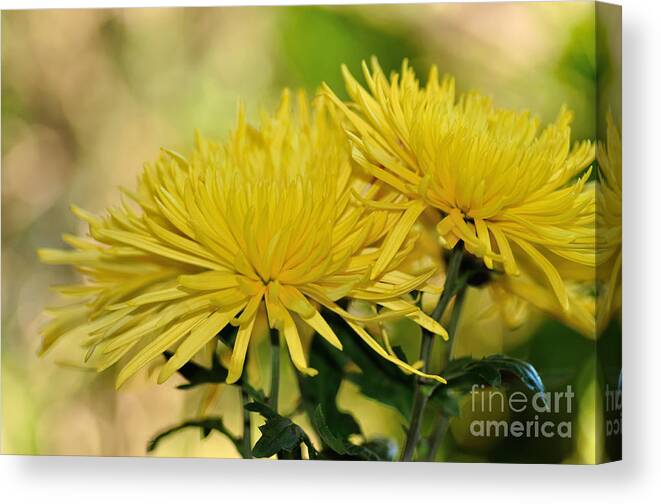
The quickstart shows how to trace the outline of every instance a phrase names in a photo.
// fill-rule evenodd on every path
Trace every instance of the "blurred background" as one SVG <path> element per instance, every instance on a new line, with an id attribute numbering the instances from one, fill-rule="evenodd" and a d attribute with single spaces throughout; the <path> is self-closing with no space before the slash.
<path id="1" fill-rule="evenodd" d="M 71 202 L 97 213 L 118 201 L 118 185 L 132 186 L 143 162 L 155 158 L 161 145 L 184 152 L 190 148 L 195 128 L 212 137 L 222 138 L 232 125 L 239 95 L 252 115 L 275 102 L 283 86 L 307 88 L 312 94 L 323 80 L 337 90 L 343 89 L 339 68 L 344 62 L 357 74 L 361 60 L 376 54 L 386 71 L 397 68 L 406 56 L 424 79 L 430 63 L 456 76 L 459 91 L 475 89 L 493 96 L 498 105 L 532 110 L 545 121 L 552 120 L 563 103 L 576 112 L 575 139 L 595 137 L 595 20 L 593 3 L 570 3 L 454 4 L 389 6 L 12 11 L 2 13 L 2 452 L 29 454 L 144 455 L 146 442 L 155 432 L 176 423 L 198 406 L 199 394 L 156 385 L 146 374 L 115 393 L 113 372 L 100 375 L 78 368 L 80 353 L 63 342 L 43 359 L 36 358 L 43 307 L 57 302 L 48 285 L 70 281 L 72 271 L 44 266 L 37 261 L 36 248 L 61 246 L 60 233 L 83 230 L 67 209 Z M 481 324 L 481 337 L 460 344 L 460 352 L 479 355 L 501 350 L 532 361 L 551 391 L 573 384 L 579 406 L 573 413 L 574 437 L 570 440 L 529 443 L 521 440 L 476 439 L 467 434 L 468 414 L 452 423 L 442 457 L 455 460 L 533 460 L 553 462 L 588 462 L 593 453 L 596 424 L 594 343 L 559 324 L 539 318 L 514 334 L 497 324 Z M 367 434 L 404 439 L 398 412 L 358 396 L 352 385 L 342 384 L 340 405 L 353 411 Z M 166 439 L 155 454 L 163 456 L 237 456 L 230 444 L 215 434 L 202 442 L 196 430 Z M 230 428 L 239 430 L 238 391 L 227 386 L 212 410 L 223 414 Z M 283 411 L 295 405 L 293 393 L 283 396 Z M 293 372 L 286 368 L 285 380 L 293 385 Z"/>

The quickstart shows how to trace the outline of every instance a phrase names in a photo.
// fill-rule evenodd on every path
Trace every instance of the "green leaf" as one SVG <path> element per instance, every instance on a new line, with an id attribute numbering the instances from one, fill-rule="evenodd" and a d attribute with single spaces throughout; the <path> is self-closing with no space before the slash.
<path id="1" fill-rule="evenodd" d="M 183 389 L 189 389 L 203 384 L 216 383 L 225 383 L 228 372 L 220 363 L 218 359 L 214 358 L 212 362 L 212 368 L 207 368 L 191 361 L 183 365 L 177 372 L 189 382 L 181 385 L 176 388 Z M 163 354 L 169 359 L 173 354 L 167 351 Z"/>
<path id="2" fill-rule="evenodd" d="M 465 357 L 453 360 L 449 362 L 442 374 L 447 381 L 447 385 L 440 385 L 436 387 L 431 396 L 432 402 L 442 409 L 445 414 L 451 416 L 458 416 L 458 398 L 469 391 L 473 385 L 486 385 L 494 387 L 500 387 L 516 380 L 534 392 L 543 394 L 545 389 L 541 377 L 533 365 L 523 360 L 503 355 L 497 354 L 479 359 Z"/>
<path id="3" fill-rule="evenodd" d="M 380 461 L 395 461 L 399 450 L 397 444 L 394 440 L 387 438 L 375 438 L 366 442 L 361 446 L 377 456 Z"/>
<path id="4" fill-rule="evenodd" d="M 367 460 L 372 461 L 389 460 L 393 460 L 397 450 L 395 445 L 387 440 L 376 440 L 360 445 L 354 444 L 338 436 L 331 430 L 326 421 L 323 408 L 320 404 L 315 410 L 312 420 L 325 446 L 333 452 L 333 454 L 341 456 L 341 460 Z M 337 457 L 324 451 L 326 458 L 338 459 Z"/>
<path id="5" fill-rule="evenodd" d="M 441 387 L 438 392 L 432 396 L 432 402 L 436 403 L 444 415 L 448 417 L 455 417 L 460 415 L 460 407 L 459 400 L 462 396 L 460 394 L 456 394 L 451 388 Z"/>
<path id="6" fill-rule="evenodd" d="M 201 429 L 204 438 L 208 437 L 214 430 L 226 436 L 234 445 L 243 458 L 249 458 L 250 454 L 244 453 L 244 447 L 241 439 L 233 435 L 225 426 L 221 417 L 208 417 L 201 419 L 189 420 L 163 431 L 150 440 L 147 446 L 147 452 L 153 452 L 163 439 L 180 431 L 190 428 L 197 428 Z"/>
<path id="7" fill-rule="evenodd" d="M 542 379 L 534 366 L 528 362 L 515 358 L 504 355 L 495 355 L 484 358 L 481 362 L 494 367 L 500 372 L 501 381 L 508 381 L 513 378 L 519 381 L 532 391 L 543 394 L 545 389 Z"/>
<path id="8" fill-rule="evenodd" d="M 257 402 L 266 403 L 267 399 L 266 395 L 261 389 L 256 389 L 246 382 L 246 381 L 240 380 L 235 383 L 238 385 L 245 391 L 250 398 Z"/>
<path id="9" fill-rule="evenodd" d="M 259 458 L 267 458 L 277 454 L 285 458 L 300 458 L 300 448 L 301 444 L 306 444 L 310 458 L 316 458 L 317 453 L 311 441 L 302 428 L 286 417 L 280 415 L 263 402 L 254 402 L 246 405 L 246 409 L 260 414 L 266 419 L 266 423 L 259 427 L 262 434 L 260 438 L 255 444 L 252 450 L 252 456 Z"/>
<path id="10" fill-rule="evenodd" d="M 512 349 L 511 355 L 534 363 L 537 370 L 544 376 L 545 388 L 554 389 L 564 388 L 567 384 L 574 383 L 578 379 L 578 375 L 581 368 L 580 364 L 594 356 L 595 347 L 594 342 L 587 339 L 561 323 L 550 319 L 540 326 L 531 340 L 517 348 Z"/>
<path id="11" fill-rule="evenodd" d="M 228 324 L 217 334 L 217 338 L 223 343 L 230 348 L 233 348 L 238 332 L 238 328 L 229 324 Z"/>
<path id="12" fill-rule="evenodd" d="M 346 453 L 346 444 L 344 440 L 333 433 L 326 421 L 322 407 L 320 404 L 315 410 L 312 419 L 313 423 L 319 433 L 323 443 L 335 452 L 341 455 Z"/>
<path id="13" fill-rule="evenodd" d="M 332 431 L 345 438 L 352 434 L 357 434 L 361 432 L 358 424 L 351 414 L 340 411 L 337 406 L 336 399 L 343 377 L 345 366 L 348 360 L 344 354 L 330 345 L 320 335 L 315 335 L 310 351 L 310 366 L 318 370 L 319 374 L 314 377 L 309 377 L 298 374 L 302 405 L 310 418 L 314 416 L 315 408 L 319 405 L 323 406 L 327 422 Z"/>
<path id="14" fill-rule="evenodd" d="M 229 371 L 221 364 L 218 356 L 214 355 L 212 359 L 211 368 L 207 368 L 191 361 L 183 365 L 177 372 L 186 379 L 189 383 L 179 385 L 177 388 L 185 390 L 204 384 L 217 383 L 225 383 Z M 237 329 L 229 324 L 217 334 L 217 338 L 232 349 L 236 337 Z M 169 359 L 173 355 L 169 350 L 162 353 Z"/>
<path id="15" fill-rule="evenodd" d="M 212 362 L 212 368 L 207 368 L 191 361 L 183 365 L 177 372 L 189 382 L 180 385 L 176 388 L 183 390 L 189 389 L 200 385 L 216 383 L 225 383 L 228 372 L 220 363 L 221 362 L 215 357 Z M 264 392 L 253 387 L 241 378 L 234 385 L 241 387 L 252 399 L 256 401 L 265 402 L 266 398 Z M 164 355 L 168 358 L 172 357 L 172 353 L 165 351 Z"/>

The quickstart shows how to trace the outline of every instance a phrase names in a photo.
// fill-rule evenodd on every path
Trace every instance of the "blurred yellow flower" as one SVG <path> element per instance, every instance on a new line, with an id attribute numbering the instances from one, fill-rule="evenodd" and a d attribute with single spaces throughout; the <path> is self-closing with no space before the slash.
<path id="1" fill-rule="evenodd" d="M 354 175 L 345 134 L 339 124 L 338 111 L 319 99 L 310 113 L 305 95 L 298 96 L 298 113 L 292 113 L 288 91 L 284 93 L 275 116 L 263 115 L 259 129 L 248 126 L 241 108 L 237 126 L 225 145 L 198 137 L 190 159 L 166 150 L 155 164 L 146 165 L 136 192 L 125 191 L 121 207 L 109 209 L 106 217 L 97 217 L 75 207 L 73 213 L 89 224 L 90 237 L 64 236 L 73 250 L 40 250 L 44 263 L 73 265 L 87 281 L 59 288 L 60 293 L 78 298 L 77 303 L 50 311 L 54 318 L 43 330 L 43 351 L 64 334 L 78 336 L 101 371 L 130 355 L 118 376 L 117 387 L 167 349 L 177 349 L 160 371 L 159 382 L 163 382 L 208 345 L 215 349 L 217 335 L 228 323 L 238 327 L 227 382 L 239 380 L 259 308 L 264 305 L 270 326 L 282 334 L 296 369 L 311 376 L 317 372 L 308 367 L 296 323 L 305 323 L 337 348 L 343 345 L 319 312 L 320 306 L 339 314 L 374 351 L 406 371 L 443 381 L 440 377 L 425 374 L 397 358 L 365 330 L 362 323 L 405 315 L 435 334 L 447 336 L 441 325 L 402 297 L 425 283 L 434 269 L 415 276 L 396 269 L 413 249 L 416 237 L 407 234 L 376 277 L 371 276 L 373 264 L 382 256 L 378 246 L 398 216 L 362 204 L 354 195 L 366 200 L 376 196 L 380 188 Z M 337 303 L 342 298 L 361 300 L 383 307 L 379 314 L 365 318 L 350 314 Z"/>
<path id="2" fill-rule="evenodd" d="M 614 312 L 620 309 L 621 305 L 622 236 L 622 143 L 620 134 L 611 113 L 607 114 L 607 134 L 606 143 L 599 143 L 597 150 L 597 160 L 599 168 L 599 176 L 596 193 L 597 203 L 597 246 L 598 278 L 600 282 L 598 294 L 598 328 L 603 329 L 610 320 Z"/>
<path id="3" fill-rule="evenodd" d="M 421 86 L 405 60 L 400 74 L 394 72 L 388 80 L 374 58 L 371 70 L 363 63 L 367 89 L 363 88 L 343 66 L 343 73 L 351 103 L 343 104 L 327 86 L 324 91 L 347 114 L 353 159 L 369 173 L 407 197 L 409 201 L 390 206 L 391 210 L 404 211 L 383 245 L 383 252 L 371 274 L 376 278 L 396 252 L 413 224 L 428 206 L 440 211 L 436 229 L 444 246 L 452 249 L 460 239 L 468 252 L 480 258 L 487 267 L 514 276 L 520 275 L 520 262 L 527 261 L 540 271 L 550 285 L 563 310 L 569 310 L 569 294 L 554 261 L 563 259 L 594 268 L 594 191 L 587 185 L 595 149 L 588 140 L 570 147 L 570 125 L 572 114 L 563 108 L 555 122 L 539 132 L 539 120 L 524 112 L 495 109 L 490 99 L 477 93 L 469 93 L 456 98 L 454 80 L 448 76 L 439 82 L 436 68 L 432 66 L 426 85 Z"/>
<path id="4" fill-rule="evenodd" d="M 570 306 L 568 310 L 563 309 L 554 293 L 544 286 L 539 274 L 535 275 L 526 261 L 522 261 L 520 274 L 515 276 L 493 273 L 489 275 L 488 281 L 471 287 L 485 289 L 486 295 L 480 298 L 481 306 L 465 306 L 471 317 L 477 319 L 489 319 L 496 316 L 502 321 L 503 329 L 515 330 L 521 327 L 531 319 L 531 309 L 534 308 L 560 321 L 587 337 L 593 338 L 595 334 L 595 299 L 593 291 L 594 269 L 573 264 L 568 261 L 556 261 L 554 264 L 565 282 Z M 437 271 L 428 283 L 438 287 L 438 292 L 426 292 L 422 294 L 422 307 L 425 312 L 431 313 L 438 302 L 442 291 L 447 267 L 441 248 L 431 235 L 435 233 L 432 222 L 438 222 L 437 212 L 429 207 L 419 220 L 417 226 L 422 227 L 416 248 L 416 253 L 407 260 L 404 270 L 410 273 L 420 272 L 422 267 L 426 269 L 433 265 Z"/>
<path id="5" fill-rule="evenodd" d="M 529 308 L 531 306 L 560 321 L 588 338 L 595 338 L 595 296 L 586 289 L 589 284 L 577 282 L 565 282 L 569 303 L 569 309 L 565 310 L 561 308 L 556 297 L 538 282 L 524 274 L 517 277 L 504 276 L 495 280 L 490 286 L 493 302 L 498 306 L 503 319 L 511 328 L 516 328 L 527 320 Z"/>

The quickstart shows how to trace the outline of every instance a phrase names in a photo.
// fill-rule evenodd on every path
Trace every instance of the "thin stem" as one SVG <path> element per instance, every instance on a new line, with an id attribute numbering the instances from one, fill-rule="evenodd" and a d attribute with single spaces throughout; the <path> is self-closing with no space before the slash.
<path id="1" fill-rule="evenodd" d="M 271 353 L 271 386 L 269 398 L 269 402 L 272 409 L 277 412 L 278 408 L 279 385 L 280 371 L 280 346 L 279 341 L 280 337 L 278 329 L 270 329 Z"/>
<path id="2" fill-rule="evenodd" d="M 449 341 L 449 348 L 447 362 L 453 357 L 456 340 L 455 336 L 467 290 L 466 285 L 463 285 L 459 290 L 456 296 L 450 322 L 447 329 Z M 438 450 L 446 434 L 449 424 L 449 420 L 444 414 L 440 413 L 433 430 L 429 445 L 430 447 L 427 459 L 430 461 L 434 461 Z"/>
<path id="3" fill-rule="evenodd" d="M 433 433 L 429 441 L 430 447 L 427 459 L 429 461 L 435 461 L 436 455 L 444 439 L 448 429 L 449 425 L 449 418 L 442 414 L 440 414 L 433 429 Z"/>
<path id="4" fill-rule="evenodd" d="M 456 292 L 456 284 L 460 269 L 463 256 L 463 245 L 457 245 L 453 250 L 448 263 L 448 268 L 446 274 L 446 278 L 444 286 L 444 290 L 438 303 L 431 315 L 435 320 L 440 321 L 451 299 Z"/>
<path id="5" fill-rule="evenodd" d="M 421 428 L 424 410 L 425 410 L 428 398 L 422 389 L 421 384 L 417 383 L 414 398 L 414 402 L 405 447 L 400 457 L 400 461 L 411 461 L 413 457 L 420 435 Z"/>
<path id="6" fill-rule="evenodd" d="M 455 300 L 450 322 L 447 328 L 449 344 L 448 360 L 453 357 L 456 343 L 456 333 L 467 290 L 467 286 L 465 285 L 458 290 Z"/>
<path id="7" fill-rule="evenodd" d="M 429 397 L 425 392 L 424 387 L 426 379 L 418 377 L 415 383 L 414 399 L 405 446 L 400 457 L 400 461 L 412 461 L 419 438 L 425 409 Z M 456 285 L 463 256 L 463 247 L 459 243 L 453 250 L 449 260 L 444 289 L 437 305 L 431 315 L 435 320 L 440 321 L 456 289 Z M 422 371 L 428 373 L 433 344 L 435 336 L 430 332 L 423 329 L 420 354 L 420 358 L 423 362 Z"/>
<path id="8" fill-rule="evenodd" d="M 242 440 L 243 446 L 243 454 L 244 458 L 252 458 L 251 451 L 251 446 L 252 442 L 251 437 L 251 427 L 250 412 L 244 406 L 249 403 L 250 399 L 246 391 L 241 387 L 241 397 L 243 408 L 243 436 Z"/>

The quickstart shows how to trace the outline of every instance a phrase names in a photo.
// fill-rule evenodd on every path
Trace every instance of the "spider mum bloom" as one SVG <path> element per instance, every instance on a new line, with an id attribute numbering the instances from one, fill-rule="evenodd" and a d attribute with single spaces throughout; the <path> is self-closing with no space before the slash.
<path id="1" fill-rule="evenodd" d="M 371 278 L 372 267 L 381 255 L 378 245 L 394 222 L 392 213 L 373 210 L 354 199 L 354 193 L 370 199 L 379 189 L 354 176 L 345 134 L 339 124 L 337 112 L 318 99 L 311 113 L 305 96 L 299 95 L 298 114 L 294 114 L 286 91 L 275 116 L 263 115 L 259 130 L 247 125 L 241 108 L 236 129 L 224 145 L 198 137 L 190 159 L 166 150 L 155 164 L 146 165 L 136 192 L 125 191 L 126 197 L 119 208 L 111 208 L 106 217 L 97 217 L 75 207 L 73 213 L 89 224 L 89 237 L 64 236 L 74 250 L 40 250 L 40 257 L 46 263 L 74 265 L 86 279 L 86 283 L 61 287 L 59 292 L 79 298 L 77 303 L 51 312 L 55 319 L 43 329 L 43 351 L 64 334 L 77 335 L 100 370 L 130 356 L 117 377 L 117 387 L 169 348 L 175 352 L 161 369 L 158 379 L 161 383 L 210 344 L 214 350 L 219 332 L 229 324 L 238 327 L 226 381 L 235 382 L 242 374 L 246 353 L 258 313 L 266 312 L 270 327 L 281 332 L 294 365 L 301 372 L 313 376 L 317 371 L 308 367 L 296 323 L 307 324 L 336 348 L 343 345 L 319 312 L 320 306 L 339 314 L 373 350 L 402 369 L 442 381 L 440 377 L 425 374 L 399 359 L 364 330 L 363 323 L 395 316 L 407 316 L 437 335 L 447 335 L 440 325 L 402 297 L 425 283 L 434 270 L 413 277 L 396 269 L 412 250 L 416 238 L 410 235 L 376 278 Z M 345 311 L 337 302 L 343 298 L 362 300 L 384 308 L 379 313 L 364 320 Z"/>
<path id="2" fill-rule="evenodd" d="M 432 207 L 440 211 L 436 229 L 443 245 L 452 249 L 461 239 L 467 251 L 483 260 L 486 267 L 517 277 L 522 260 L 530 262 L 543 274 L 563 309 L 569 309 L 569 298 L 566 287 L 554 262 L 555 258 L 594 267 L 594 191 L 586 186 L 595 149 L 589 140 L 570 146 L 570 123 L 573 115 L 563 107 L 555 122 L 540 130 L 539 120 L 525 112 L 496 109 L 490 99 L 477 93 L 469 93 L 456 98 L 454 80 L 449 77 L 439 80 L 436 67 L 431 68 L 426 85 L 422 86 L 405 60 L 400 73 L 393 72 L 389 80 L 374 59 L 371 70 L 363 63 L 366 88 L 360 85 L 346 67 L 342 68 L 351 103 L 345 104 L 326 86 L 326 92 L 348 117 L 353 159 L 369 173 L 407 197 L 409 201 L 392 206 L 392 210 L 405 210 L 383 246 L 383 252 L 371 274 L 376 278 L 394 254 L 410 228 L 426 207 Z"/>

